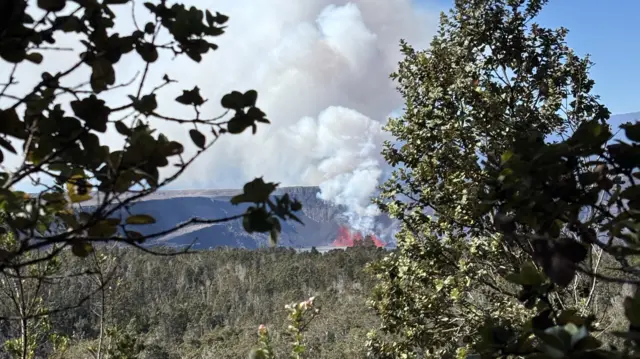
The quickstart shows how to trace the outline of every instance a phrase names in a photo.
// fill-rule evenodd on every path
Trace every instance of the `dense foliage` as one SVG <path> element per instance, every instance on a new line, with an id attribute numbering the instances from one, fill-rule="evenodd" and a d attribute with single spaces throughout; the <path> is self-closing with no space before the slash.
<path id="1" fill-rule="evenodd" d="M 223 134 L 239 134 L 250 128 L 255 133 L 258 123 L 270 123 L 257 105 L 257 91 L 230 92 L 220 100 L 222 116 L 207 118 L 202 105 L 208 101 L 201 96 L 198 87 L 177 92 L 173 86 L 178 82 L 167 75 L 160 79 L 150 79 L 149 70 L 160 60 L 186 56 L 197 63 L 209 52 L 219 47 L 211 41 L 223 34 L 228 16 L 178 4 L 167 5 L 166 1 L 144 3 L 149 15 L 147 19 L 134 18 L 134 30 L 125 29 L 116 16 L 116 7 L 135 6 L 130 0 L 91 1 L 41 0 L 29 3 L 25 0 L 2 1 L 0 28 L 0 57 L 4 68 L 11 70 L 0 91 L 0 161 L 15 160 L 1 171 L 0 205 L 4 212 L 4 229 L 14 236 L 15 246 L 0 248 L 0 270 L 28 264 L 23 255 L 51 245 L 58 245 L 51 257 L 68 247 L 77 255 L 86 256 L 95 243 L 119 241 L 136 247 L 147 240 L 177 229 L 143 235 L 136 230 L 136 226 L 153 223 L 155 219 L 148 215 L 138 214 L 120 218 L 131 203 L 171 183 Z M 248 231 L 270 232 L 275 241 L 280 230 L 280 219 L 296 218 L 291 212 L 300 209 L 300 204 L 286 196 L 275 200 L 268 198 L 277 186 L 258 178 L 244 186 L 244 193 L 234 198 L 233 203 L 253 203 L 246 213 L 219 219 L 195 218 L 177 227 L 198 223 L 214 223 L 242 218 Z M 56 48 L 48 47 L 65 34 L 74 40 L 71 50 L 77 51 L 77 60 L 55 73 L 42 72 L 40 81 L 23 93 L 15 93 L 22 71 L 30 71 L 25 62 L 40 64 L 56 56 Z M 184 145 L 154 130 L 159 122 L 185 125 L 196 151 L 185 151 Z M 179 118 L 160 113 L 157 96 L 175 96 L 175 106 L 185 106 L 184 117 Z M 140 77 L 122 80 L 118 65 L 125 57 L 132 64 L 140 60 Z M 111 148 L 103 143 L 106 132 L 119 137 L 122 147 Z M 32 195 L 15 190 L 16 185 L 30 183 L 37 189 Z M 117 96 L 126 87 L 133 94 Z M 77 204 L 85 202 L 92 204 L 79 210 Z M 78 84 L 73 82 L 73 74 L 82 78 Z"/>
<path id="2" fill-rule="evenodd" d="M 378 201 L 383 209 L 403 221 L 403 229 L 398 235 L 399 251 L 373 267 L 381 279 L 372 302 L 383 322 L 379 332 L 398 334 L 402 339 L 388 342 L 371 335 L 370 351 L 379 357 L 464 357 L 471 352 L 490 358 L 524 357 L 549 358 L 593 358 L 636 357 L 636 348 L 627 341 L 623 349 L 610 348 L 596 339 L 608 339 L 606 344 L 623 344 L 602 333 L 625 329 L 636 322 L 636 299 L 625 299 L 626 314 L 609 308 L 622 287 L 613 283 L 635 283 L 637 270 L 625 257 L 637 254 L 637 206 L 638 124 L 624 126 L 630 143 L 609 144 L 613 137 L 607 124 L 609 112 L 591 92 L 594 82 L 587 76 L 592 62 L 575 54 L 565 42 L 567 29 L 545 29 L 534 22 L 546 0 L 457 0 L 454 10 L 442 16 L 440 30 L 427 51 L 417 51 L 404 42 L 401 50 L 407 56 L 394 76 L 407 103 L 404 116 L 391 120 L 387 127 L 398 142 L 387 144 L 383 154 L 396 169 Z M 634 340 L 633 332 L 617 334 Z"/>
<path id="3" fill-rule="evenodd" d="M 46 334 L 53 333 L 66 339 L 68 345 L 65 350 L 58 350 L 60 358 L 81 358 L 94 357 L 101 339 L 103 356 L 117 344 L 119 336 L 129 335 L 140 345 L 138 358 L 246 358 L 258 339 L 258 325 L 263 324 L 270 330 L 272 350 L 285 356 L 290 339 L 286 334 L 288 325 L 285 305 L 315 296 L 315 306 L 322 310 L 306 329 L 304 341 L 308 357 L 319 358 L 365 357 L 364 343 L 367 331 L 376 320 L 375 315 L 366 307 L 366 299 L 373 286 L 373 278 L 364 272 L 365 263 L 384 257 L 384 250 L 373 247 L 359 246 L 345 250 L 336 250 L 321 254 L 316 251 L 297 253 L 293 250 L 280 248 L 260 250 L 222 249 L 175 257 L 152 257 L 138 251 L 126 250 L 108 250 L 103 253 L 106 259 L 100 263 L 102 275 L 111 277 L 110 285 L 79 307 L 50 315 Z M 99 272 L 92 273 L 52 283 L 45 283 L 39 294 L 40 301 L 56 308 L 75 301 L 86 293 L 100 288 Z M 66 277 L 74 273 L 83 273 L 96 268 L 92 260 L 66 257 L 57 272 L 58 277 Z M 0 342 L 20 336 L 19 322 L 7 322 L 2 325 Z M 1 296 L 0 316 L 13 315 L 15 311 L 8 297 Z M 51 357 L 51 345 L 41 338 L 35 351 L 41 356 Z M 23 283 L 30 284 L 36 280 L 23 279 Z"/>

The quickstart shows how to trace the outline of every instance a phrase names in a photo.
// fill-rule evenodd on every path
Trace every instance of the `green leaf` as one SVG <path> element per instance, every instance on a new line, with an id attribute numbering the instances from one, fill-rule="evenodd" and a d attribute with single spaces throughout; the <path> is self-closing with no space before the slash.
<path id="1" fill-rule="evenodd" d="M 109 85 L 114 85 L 116 78 L 115 71 L 111 62 L 104 58 L 100 58 L 100 59 L 93 61 L 91 65 L 92 71 L 90 78 L 90 84 L 92 89 L 95 93 L 99 93 L 107 89 Z"/>
<path id="2" fill-rule="evenodd" d="M 33 63 L 38 64 L 42 63 L 43 59 L 43 55 L 41 53 L 35 52 L 31 52 L 33 53 L 28 53 L 25 57 L 25 59 Z"/>
<path id="3" fill-rule="evenodd" d="M 245 92 L 243 96 L 243 100 L 244 106 L 245 107 L 255 106 L 257 99 L 258 95 L 257 91 L 253 90 L 248 90 L 250 91 Z"/>
<path id="4" fill-rule="evenodd" d="M 152 63 L 156 61 L 157 60 L 159 56 L 156 48 L 155 45 L 145 42 L 136 46 L 136 50 L 137 52 L 144 61 L 148 63 Z"/>
<path id="5" fill-rule="evenodd" d="M 11 220 L 8 219 L 7 221 L 12 228 L 22 231 L 24 231 L 34 227 L 35 223 L 29 219 L 27 218 L 22 217 L 18 217 Z"/>
<path id="6" fill-rule="evenodd" d="M 126 224 L 135 225 L 143 225 L 156 223 L 156 220 L 152 216 L 144 214 L 137 214 L 139 215 L 135 215 L 129 216 L 126 220 Z"/>
<path id="7" fill-rule="evenodd" d="M 46 192 L 48 193 L 44 193 L 41 195 L 41 199 L 47 202 L 66 202 L 64 195 L 62 192 Z"/>
<path id="8" fill-rule="evenodd" d="M 183 90 L 183 94 L 177 97 L 176 97 L 175 101 L 185 105 L 191 105 L 192 103 L 190 100 L 188 92 L 189 91 Z"/>
<path id="9" fill-rule="evenodd" d="M 277 184 L 273 183 L 265 183 L 262 178 L 257 178 L 252 181 L 244 185 L 242 194 L 235 196 L 231 198 L 231 203 L 235 205 L 242 203 L 264 203 L 268 201 L 269 197 L 277 187 Z"/>
<path id="10" fill-rule="evenodd" d="M 126 136 L 131 136 L 132 132 L 122 121 L 116 121 L 115 123 L 115 127 L 118 133 L 119 133 Z"/>
<path id="11" fill-rule="evenodd" d="M 444 287 L 444 282 L 442 279 L 438 278 L 434 280 L 434 285 L 436 292 L 440 292 Z"/>
<path id="12" fill-rule="evenodd" d="M 55 24 L 65 33 L 74 32 L 78 32 L 82 30 L 83 26 L 82 22 L 78 17 L 74 16 L 60 16 L 55 20 Z"/>
<path id="13" fill-rule="evenodd" d="M 145 2 L 143 5 L 149 10 L 153 13 L 155 13 L 156 9 L 156 5 L 150 2 Z"/>
<path id="14" fill-rule="evenodd" d="M 70 177 L 66 183 L 67 192 L 72 203 L 78 203 L 87 201 L 93 198 L 89 192 L 92 187 L 90 183 L 87 182 L 83 174 L 77 174 Z"/>
<path id="15" fill-rule="evenodd" d="M 1 133 L 21 139 L 26 139 L 25 127 L 24 123 L 19 118 L 15 109 L 10 108 L 5 110 L 0 110 L 0 133 Z"/>
<path id="16" fill-rule="evenodd" d="M 249 216 L 243 216 L 242 221 L 243 229 L 248 233 L 253 233 L 253 229 L 251 226 L 251 220 Z"/>
<path id="17" fill-rule="evenodd" d="M 636 121 L 635 123 L 626 123 L 619 126 L 626 131 L 625 132 L 625 133 L 628 139 L 634 142 L 640 142 L 640 121 Z"/>
<path id="18" fill-rule="evenodd" d="M 63 117 L 57 121 L 57 129 L 63 136 L 68 137 L 73 137 L 77 136 L 79 132 L 83 130 L 81 122 L 77 118 L 68 116 L 70 117 Z"/>
<path id="19" fill-rule="evenodd" d="M 521 268 L 519 273 L 515 274 L 511 274 L 506 277 L 507 280 L 515 284 L 530 286 L 537 286 L 543 284 L 545 279 L 543 275 L 537 270 L 532 262 L 529 261 L 522 264 Z"/>
<path id="20" fill-rule="evenodd" d="M 187 56 L 191 58 L 193 60 L 199 63 L 202 59 L 202 55 L 198 52 L 195 51 L 191 49 L 188 49 L 186 52 Z"/>
<path id="21" fill-rule="evenodd" d="M 85 202 L 92 199 L 92 196 L 89 194 L 80 194 L 76 192 L 77 193 L 70 193 L 69 197 L 71 202 L 74 203 L 78 203 Z"/>
<path id="22" fill-rule="evenodd" d="M 110 115 L 111 109 L 105 106 L 105 102 L 94 95 L 90 95 L 90 96 L 79 101 L 75 100 L 70 103 L 72 109 L 76 116 L 85 121 L 89 127 L 99 132 L 106 132 L 107 128 L 108 116 Z"/>
<path id="23" fill-rule="evenodd" d="M 73 243 L 71 249 L 72 249 L 72 253 L 77 256 L 83 258 L 87 256 L 92 252 L 93 252 L 93 248 L 91 244 L 87 242 L 75 242 L 77 243 Z"/>
<path id="24" fill-rule="evenodd" d="M 292 211 L 298 211 L 302 209 L 302 205 L 299 201 L 295 200 L 291 203 L 290 209 L 291 208 Z"/>
<path id="25" fill-rule="evenodd" d="M 57 12 L 63 10 L 66 5 L 66 0 L 38 0 L 37 3 L 38 7 L 42 9 L 43 10 L 51 12 Z"/>
<path id="26" fill-rule="evenodd" d="M 155 24 L 151 22 L 147 22 L 144 28 L 144 32 L 151 35 L 152 34 L 155 32 Z"/>
<path id="27" fill-rule="evenodd" d="M 223 96 L 221 100 L 221 105 L 223 108 L 232 109 L 238 110 L 244 107 L 244 95 L 238 91 L 234 91 L 230 93 Z"/>
<path id="28" fill-rule="evenodd" d="M 227 131 L 231 134 L 240 134 L 249 127 L 253 125 L 253 121 L 247 116 L 238 115 L 230 119 L 227 125 Z"/>
<path id="29" fill-rule="evenodd" d="M 204 135 L 202 133 L 195 129 L 190 129 L 189 134 L 192 140 L 195 145 L 202 149 L 204 149 L 206 144 L 206 139 Z"/>
<path id="30" fill-rule="evenodd" d="M 78 228 L 81 226 L 76 217 L 74 214 L 67 212 L 62 212 L 57 214 L 58 217 L 63 220 L 64 224 L 69 228 L 76 229 L 74 228 Z"/>
<path id="31" fill-rule="evenodd" d="M 253 120 L 254 120 L 265 123 L 270 123 L 267 119 L 263 118 L 267 115 L 265 113 L 256 107 L 250 107 L 246 114 L 247 116 Z"/>
<path id="32" fill-rule="evenodd" d="M 221 25 L 227 22 L 229 18 L 229 17 L 218 12 L 216 12 L 215 21 L 217 24 Z"/>
<path id="33" fill-rule="evenodd" d="M 456 300 L 460 299 L 459 298 L 460 293 L 459 289 L 454 287 L 455 288 L 452 288 L 449 294 L 451 299 Z"/>
<path id="34" fill-rule="evenodd" d="M 504 164 L 508 162 L 512 157 L 514 152 L 508 151 L 504 153 L 503 153 L 501 157 L 501 163 Z"/>
<path id="35" fill-rule="evenodd" d="M 205 15 L 206 13 L 206 19 L 207 23 L 209 26 L 213 26 L 214 22 L 215 22 L 215 18 L 209 10 L 206 10 Z"/>
<path id="36" fill-rule="evenodd" d="M 134 97 L 130 95 L 129 98 L 132 100 L 134 108 L 141 113 L 147 115 L 151 114 L 155 110 L 156 110 L 158 106 L 157 100 L 155 94 L 149 94 L 144 96 L 138 100 Z"/>
<path id="37" fill-rule="evenodd" d="M 0 146 L 14 154 L 18 154 L 17 153 L 15 149 L 8 140 L 2 137 L 0 137 Z"/>
<path id="38" fill-rule="evenodd" d="M 94 225 L 88 229 L 88 235 L 92 237 L 108 238 L 116 234 L 118 221 L 114 225 L 114 222 L 109 220 L 103 220 L 98 222 Z"/>
<path id="39" fill-rule="evenodd" d="M 600 123 L 596 120 L 582 122 L 580 125 L 572 135 L 568 142 L 573 145 L 577 145 L 584 148 L 593 148 L 601 146 L 604 142 L 610 138 L 610 132 L 607 126 Z"/>
<path id="40" fill-rule="evenodd" d="M 606 147 L 610 155 L 617 164 L 621 165 L 626 168 L 631 168 L 635 167 L 636 161 L 632 154 L 632 150 L 630 145 L 625 143 L 616 143 Z"/>
<path id="41" fill-rule="evenodd" d="M 2 51 L 0 51 L 0 57 L 6 61 L 10 63 L 16 64 L 22 62 L 26 56 L 26 52 L 25 45 L 21 42 L 19 38 L 10 38 L 2 41 L 7 43 L 3 45 Z"/>
<path id="42" fill-rule="evenodd" d="M 247 228 L 249 233 L 254 232 L 264 233 L 274 230 L 274 225 L 273 218 L 270 217 L 268 213 L 264 208 L 260 207 L 250 207 L 247 211 L 245 217 L 248 218 L 248 222 L 246 224 L 243 220 L 243 226 Z"/>
<path id="43" fill-rule="evenodd" d="M 175 100 L 180 103 L 186 105 L 191 105 L 200 106 L 206 101 L 201 97 L 199 87 L 195 86 L 192 90 L 183 90 L 182 95 L 178 96 Z"/>

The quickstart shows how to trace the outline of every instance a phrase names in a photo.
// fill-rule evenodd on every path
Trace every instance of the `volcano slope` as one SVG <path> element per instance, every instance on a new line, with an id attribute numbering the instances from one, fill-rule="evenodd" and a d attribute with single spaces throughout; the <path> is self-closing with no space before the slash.
<path id="1" fill-rule="evenodd" d="M 377 246 L 393 246 L 393 244 L 385 242 L 393 228 L 393 221 L 383 214 L 375 218 L 375 228 L 369 233 L 362 233 L 352 230 L 345 215 L 345 208 L 334 205 L 318 198 L 319 187 L 283 187 L 277 191 L 276 195 L 287 193 L 293 198 L 298 199 L 304 206 L 299 216 L 304 225 L 290 221 L 282 223 L 282 232 L 277 245 L 296 248 L 325 247 L 348 247 L 366 236 L 370 236 Z M 149 214 L 157 220 L 155 224 L 140 226 L 137 230 L 145 235 L 167 230 L 192 218 L 221 218 L 244 212 L 247 206 L 230 204 L 230 198 L 239 192 L 235 190 L 168 190 L 157 192 L 133 204 L 128 210 L 133 214 Z M 240 220 L 220 224 L 206 225 L 191 225 L 169 234 L 152 240 L 149 245 L 183 246 L 193 244 L 193 249 L 206 249 L 224 246 L 229 247 L 253 249 L 268 246 L 269 241 L 267 234 L 247 233 L 243 228 Z M 90 209 L 92 203 L 87 203 L 83 207 Z"/>

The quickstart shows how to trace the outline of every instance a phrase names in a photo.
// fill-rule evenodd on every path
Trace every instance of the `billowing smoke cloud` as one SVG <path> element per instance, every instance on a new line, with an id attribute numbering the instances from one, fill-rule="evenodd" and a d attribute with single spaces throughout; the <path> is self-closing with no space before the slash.
<path id="1" fill-rule="evenodd" d="M 287 185 L 320 185 L 320 198 L 348 208 L 346 215 L 353 229 L 365 232 L 373 230 L 373 220 L 379 209 L 369 201 L 386 169 L 380 153 L 385 134 L 381 129 L 390 114 L 401 106 L 401 101 L 389 76 L 401 58 L 398 47 L 399 38 L 406 38 L 419 47 L 427 45 L 435 22 L 427 13 L 409 1 L 401 0 L 361 1 L 348 2 L 311 1 L 298 15 L 286 15 L 273 22 L 287 24 L 279 27 L 282 31 L 266 49 L 255 72 L 260 94 L 260 103 L 273 120 L 273 126 L 253 138 L 246 138 L 251 144 L 229 142 L 229 150 L 239 154 L 245 178 L 262 175 Z M 230 29 L 229 38 L 234 34 Z"/>
<path id="2" fill-rule="evenodd" d="M 374 216 L 378 215 L 378 208 L 370 202 L 370 198 L 375 191 L 380 179 L 384 162 L 379 157 L 382 131 L 380 122 L 374 121 L 354 110 L 342 107 L 330 107 L 320 113 L 317 120 L 310 118 L 304 118 L 283 133 L 283 137 L 291 142 L 296 154 L 304 158 L 309 165 L 301 174 L 301 181 L 312 184 L 319 184 L 321 192 L 319 196 L 323 199 L 348 208 L 346 215 L 352 228 L 359 231 L 368 231 L 372 230 Z"/>
<path id="3" fill-rule="evenodd" d="M 187 59 L 171 60 L 171 53 L 151 68 L 147 90 L 155 87 L 165 73 L 180 81 L 180 88 L 173 87 L 158 94 L 159 112 L 185 118 L 191 116 L 190 110 L 172 101 L 183 88 L 200 87 L 203 96 L 210 99 L 202 115 L 212 117 L 222 112 L 216 100 L 231 90 L 257 89 L 259 93 L 258 104 L 268 115 L 273 125 L 260 127 L 256 135 L 246 134 L 225 137 L 202 157 L 174 184 L 172 188 L 235 188 L 257 176 L 286 185 L 319 185 L 323 199 L 348 207 L 346 215 L 356 230 L 371 230 L 377 210 L 369 201 L 386 169 L 380 155 L 381 145 L 385 136 L 382 127 L 391 113 L 400 109 L 403 104 L 389 76 L 401 59 L 398 44 L 402 37 L 420 49 L 427 46 L 437 24 L 437 12 L 410 0 L 317 0 L 219 0 L 212 2 L 183 0 L 185 4 L 221 12 L 230 16 L 227 32 L 216 41 L 221 48 L 197 65 Z M 188 129 L 154 118 L 151 124 L 173 139 L 189 144 Z M 133 52 L 117 65 L 118 81 L 128 81 L 143 65 Z M 77 59 L 77 53 L 62 53 L 45 59 L 44 66 L 54 72 L 64 69 Z M 130 6 L 123 6 L 115 12 L 121 20 L 120 33 L 130 32 L 133 27 Z M 28 64 L 23 70 L 33 78 L 22 78 L 19 87 L 25 89 L 39 79 L 40 70 Z M 115 91 L 105 97 L 109 104 L 121 104 L 126 95 L 136 93 L 132 88 Z M 135 12 L 140 15 L 139 24 L 144 24 L 149 16 L 139 1 Z M 120 144 L 119 136 L 108 134 L 101 140 L 110 145 Z M 6 64 L 0 64 L 0 75 L 3 79 L 10 69 Z M 69 85 L 83 81 L 81 76 L 68 79 Z M 58 45 L 73 44 L 73 38 Z"/>

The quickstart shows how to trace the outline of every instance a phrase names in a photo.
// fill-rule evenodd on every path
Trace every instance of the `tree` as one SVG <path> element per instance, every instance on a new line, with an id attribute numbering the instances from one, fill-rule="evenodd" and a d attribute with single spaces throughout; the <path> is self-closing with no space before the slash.
<path id="1" fill-rule="evenodd" d="M 562 140 L 570 135 L 591 138 L 591 149 L 596 148 L 609 138 L 604 126 L 610 113 L 591 92 L 594 82 L 588 75 L 592 62 L 576 55 L 565 43 L 566 29 L 545 29 L 534 22 L 547 0 L 471 0 L 457 2 L 449 14 L 442 14 L 439 30 L 428 50 L 418 51 L 405 42 L 401 43 L 405 59 L 392 77 L 397 81 L 406 106 L 404 115 L 390 120 L 386 128 L 396 139 L 396 143 L 386 143 L 382 154 L 395 169 L 391 178 L 382 187 L 382 194 L 376 201 L 383 210 L 402 221 L 402 229 L 397 236 L 399 250 L 371 267 L 380 280 L 371 302 L 383 322 L 368 344 L 371 354 L 381 358 L 404 357 L 464 357 L 471 351 L 491 357 L 523 356 L 542 352 L 535 342 L 546 335 L 540 331 L 566 323 L 569 316 L 582 318 L 580 325 L 592 323 L 584 318 L 594 313 L 593 290 L 577 291 L 577 287 L 600 287 L 601 269 L 598 265 L 602 247 L 594 241 L 564 246 L 567 252 L 577 251 L 576 262 L 584 262 L 584 271 L 593 275 L 588 279 L 576 280 L 566 258 L 561 262 L 565 266 L 555 272 L 541 269 L 550 252 L 532 258 L 531 240 L 511 240 L 503 234 L 505 226 L 513 230 L 516 223 L 501 220 L 512 213 L 539 214 L 517 221 L 519 234 L 562 230 L 547 211 L 540 211 L 530 200 L 534 190 L 521 197 L 518 187 L 525 184 L 536 190 L 535 195 L 542 196 L 564 191 L 562 176 L 541 182 L 527 172 L 562 159 L 562 154 L 533 163 L 537 151 L 546 148 L 545 142 Z M 502 168 L 501 160 L 507 164 L 511 157 L 520 158 L 519 167 Z M 576 166 L 561 172 L 564 177 L 581 174 Z M 516 157 L 514 147 L 529 157 Z M 509 178 L 510 187 L 504 187 L 503 178 Z M 584 217 L 595 215 L 578 211 Z M 539 336 L 532 340 L 532 331 Z"/>
<path id="2" fill-rule="evenodd" d="M 519 245 L 531 260 L 517 272 L 509 274 L 506 278 L 518 286 L 520 299 L 534 309 L 528 331 L 538 337 L 540 344 L 537 349 L 549 357 L 568 358 L 577 357 L 600 358 L 637 358 L 640 353 L 638 338 L 640 306 L 639 276 L 637 256 L 640 252 L 638 245 L 639 225 L 638 201 L 640 192 L 635 178 L 639 178 L 640 156 L 640 121 L 621 125 L 627 139 L 614 139 L 608 125 L 598 117 L 582 123 L 570 137 L 556 143 L 544 143 L 537 132 L 521 135 L 513 147 L 487 165 L 490 180 L 482 193 L 485 205 L 479 209 L 480 213 L 495 212 L 495 229 L 504 237 L 504 242 Z M 548 298 L 584 277 L 588 278 L 587 308 L 597 284 L 634 284 L 635 294 L 625 295 L 622 310 L 612 315 L 626 318 L 626 328 L 619 327 L 610 334 L 625 340 L 621 344 L 610 340 L 609 347 L 596 338 L 602 334 L 600 313 L 571 311 L 549 303 Z M 484 338 L 479 347 L 490 352 L 500 351 L 507 352 L 525 344 L 522 338 L 512 338 L 508 343 L 498 343 L 492 338 Z M 597 271 L 602 258 L 607 258 L 608 271 Z M 561 338 L 572 338 L 569 342 Z"/>
<path id="3" fill-rule="evenodd" d="M 99 292 L 99 296 L 97 308 L 91 311 L 98 317 L 98 338 L 95 347 L 90 348 L 91 353 L 95 359 L 101 359 L 105 357 L 103 347 L 103 342 L 105 342 L 105 338 L 113 339 L 114 336 L 118 338 L 127 338 L 121 335 L 122 333 L 118 332 L 118 328 L 108 328 L 107 308 L 111 299 L 111 287 L 118 287 L 118 281 L 112 281 L 113 274 L 117 269 L 119 257 L 114 256 L 110 256 L 107 251 L 103 252 L 92 251 L 92 257 L 93 261 L 92 266 L 92 277 Z M 134 345 L 133 348 L 139 348 Z"/>
<path id="4" fill-rule="evenodd" d="M 59 274 L 61 267 L 60 258 L 53 258 L 49 260 L 14 269 L 8 269 L 0 275 L 0 320 L 4 320 L 10 324 L 17 324 L 18 330 L 12 331 L 10 326 L 10 332 L 17 332 L 16 337 L 6 340 L 2 346 L 12 358 L 31 359 L 40 355 L 43 349 L 51 353 L 64 352 L 68 338 L 53 331 L 50 316 L 50 309 L 46 302 L 45 293 L 48 285 L 54 280 L 53 276 Z M 9 235 L 0 237 L 0 248 L 11 248 L 16 246 L 17 241 Z M 38 254 L 32 252 L 28 254 Z"/>
<path id="5" fill-rule="evenodd" d="M 11 67 L 10 77 L 0 90 L 0 161 L 6 161 L 9 153 L 20 159 L 17 169 L 3 169 L 1 173 L 0 205 L 6 216 L 5 231 L 11 232 L 20 243 L 14 250 L 0 250 L 0 271 L 48 260 L 69 247 L 77 256 L 87 256 L 96 244 L 114 242 L 130 245 L 149 251 L 142 246 L 146 241 L 194 223 L 213 223 L 242 219 L 246 230 L 271 233 L 272 240 L 276 240 L 281 220 L 297 219 L 293 213 L 302 206 L 287 196 L 269 198 L 278 185 L 258 178 L 244 186 L 243 193 L 233 198 L 232 203 L 252 203 L 247 211 L 227 218 L 208 219 L 196 218 L 165 231 L 143 234 L 136 228 L 156 221 L 150 215 L 127 213 L 131 205 L 175 180 L 203 153 L 222 136 L 238 134 L 250 129 L 255 133 L 258 124 L 270 122 L 257 106 L 257 91 L 234 91 L 222 97 L 220 104 L 226 110 L 221 117 L 205 118 L 200 112 L 205 101 L 197 87 L 176 93 L 175 101 L 194 111 L 192 115 L 180 119 L 158 113 L 157 93 L 170 90 L 177 81 L 165 75 L 162 79 L 149 79 L 149 70 L 161 56 L 187 56 L 197 63 L 209 52 L 219 47 L 211 40 L 223 34 L 228 16 L 178 4 L 169 5 L 163 0 L 144 4 L 150 15 L 146 22 L 136 18 L 136 29 L 127 35 L 114 32 L 118 19 L 112 9 L 134 3 L 128 0 L 38 0 L 36 9 L 27 6 L 27 0 L 2 1 L 0 33 L 0 58 Z M 42 72 L 40 81 L 26 93 L 19 95 L 10 92 L 20 77 L 21 65 L 26 61 L 40 65 L 58 36 L 64 33 L 74 34 L 81 51 L 78 61 L 58 73 Z M 151 120 L 185 124 L 197 151 L 193 156 L 184 156 L 184 145 L 154 130 Z M 140 77 L 124 82 L 114 66 L 126 56 L 139 56 L 144 62 Z M 112 149 L 101 142 L 101 136 L 108 131 L 118 133 L 125 145 Z M 114 89 L 131 87 L 133 95 L 126 96 L 113 103 L 106 103 L 105 95 Z M 90 77 L 78 84 L 67 81 L 69 75 L 84 69 L 91 69 Z M 30 194 L 15 190 L 15 185 L 28 180 L 39 189 L 38 193 Z M 25 255 L 56 244 L 55 249 L 44 256 L 27 260 Z M 170 35 L 170 43 L 158 43 L 161 32 Z M 170 164 L 176 165 L 175 171 L 159 172 Z"/>

